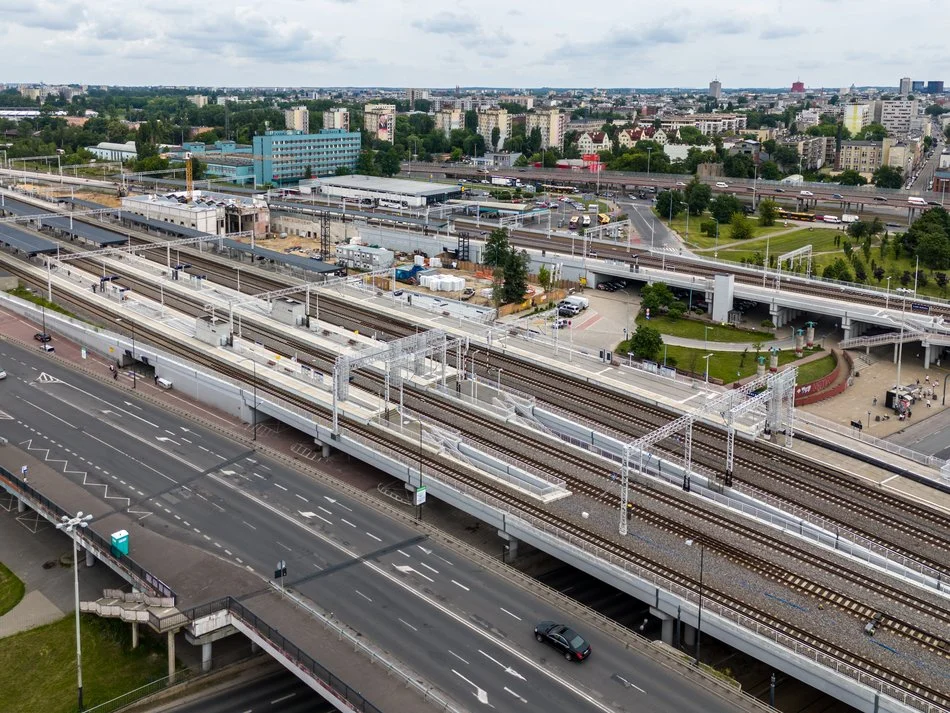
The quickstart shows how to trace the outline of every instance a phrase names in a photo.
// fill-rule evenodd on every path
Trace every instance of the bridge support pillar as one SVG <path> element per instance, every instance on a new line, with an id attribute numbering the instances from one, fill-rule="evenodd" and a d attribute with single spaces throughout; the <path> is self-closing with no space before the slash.
<path id="1" fill-rule="evenodd" d="M 328 444 L 323 442 L 318 439 L 314 439 L 314 443 L 321 448 L 321 454 L 322 458 L 328 458 L 331 453 L 331 446 Z"/>
<path id="2" fill-rule="evenodd" d="M 25 502 L 21 499 L 17 499 L 17 513 L 21 513 L 25 512 L 26 508 Z"/>
<path id="3" fill-rule="evenodd" d="M 505 541 L 502 552 L 502 560 L 507 563 L 511 563 L 518 557 L 518 551 L 519 541 L 508 533 L 502 530 L 498 530 L 498 535 Z"/>
<path id="4" fill-rule="evenodd" d="M 852 323 L 850 317 L 842 317 L 841 327 L 843 332 L 843 339 L 847 339 L 851 338 L 852 334 Z"/>
<path id="5" fill-rule="evenodd" d="M 777 329 L 778 328 L 782 327 L 786 324 L 787 318 L 787 310 L 784 308 L 771 305 L 770 308 L 770 314 L 771 320 Z"/>
<path id="6" fill-rule="evenodd" d="M 139 642 L 139 635 L 138 622 L 133 621 L 131 624 L 132 630 L 132 650 L 137 649 Z"/>
<path id="7" fill-rule="evenodd" d="M 931 345 L 928 344 L 924 346 L 924 369 L 929 369 L 931 361 Z"/>
<path id="8" fill-rule="evenodd" d="M 893 362 L 896 364 L 898 360 L 898 354 L 899 342 L 895 342 L 894 344 L 893 357 Z"/>
<path id="9" fill-rule="evenodd" d="M 175 638 L 176 630 L 171 630 L 167 632 L 167 646 L 168 668 L 168 675 L 169 683 L 174 684 L 176 676 L 175 667 Z"/>
<path id="10" fill-rule="evenodd" d="M 661 639 L 663 643 L 674 647 L 674 625 L 677 623 L 675 618 L 663 612 L 651 607 L 650 614 L 661 620 Z"/>
<path id="11" fill-rule="evenodd" d="M 251 640 L 250 645 L 251 653 L 255 654 L 260 651 L 260 646 L 256 643 L 252 641 Z"/>
<path id="12" fill-rule="evenodd" d="M 95 563 L 96 559 L 92 552 L 88 548 L 85 553 L 85 559 L 86 567 L 92 567 Z"/>
<path id="13" fill-rule="evenodd" d="M 686 647 L 693 648 L 695 644 L 697 632 L 696 627 L 683 623 L 683 641 Z"/>
<path id="14" fill-rule="evenodd" d="M 212 664 L 212 642 L 207 642 L 202 644 L 202 662 L 201 667 L 203 672 L 207 672 L 211 670 Z"/>

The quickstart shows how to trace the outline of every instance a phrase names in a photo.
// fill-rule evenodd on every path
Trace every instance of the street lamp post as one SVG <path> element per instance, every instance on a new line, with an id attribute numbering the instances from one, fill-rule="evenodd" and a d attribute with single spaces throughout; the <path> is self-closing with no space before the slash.
<path id="1" fill-rule="evenodd" d="M 88 527 L 89 522 L 92 518 L 91 514 L 84 515 L 80 510 L 75 517 L 62 516 L 61 521 L 55 528 L 62 530 L 71 536 L 73 544 L 74 574 L 75 618 L 76 651 L 77 665 L 77 684 L 78 710 L 83 712 L 83 690 L 81 656 L 80 615 L 79 584 L 78 571 L 78 537 L 77 528 L 82 529 Z"/>
<path id="2" fill-rule="evenodd" d="M 131 332 L 132 348 L 131 353 L 133 361 L 132 369 L 133 379 L 133 389 L 137 389 L 137 372 L 135 366 L 135 341 L 134 324 L 133 322 L 129 322 Z M 116 318 L 116 322 L 121 324 L 123 322 L 122 318 Z"/>
<path id="3" fill-rule="evenodd" d="M 907 288 L 897 288 L 896 291 L 900 292 L 902 297 L 901 326 L 898 349 L 896 388 L 898 392 L 898 398 L 900 397 L 901 381 L 902 354 L 903 340 L 905 324 L 906 299 L 908 294 L 914 294 L 913 291 Z"/>
<path id="4" fill-rule="evenodd" d="M 704 563 L 704 556 L 705 546 L 703 540 L 698 540 L 700 551 L 700 568 L 699 591 L 699 597 L 697 621 L 695 640 L 694 665 L 699 665 L 700 656 L 701 628 L 701 623 L 703 604 L 703 585 Z M 685 542 L 689 547 L 696 541 L 689 539 Z"/>
<path id="5" fill-rule="evenodd" d="M 648 178 L 650 174 L 650 163 L 652 151 L 652 147 L 648 147 L 647 149 L 648 155 L 647 174 Z"/>
<path id="6" fill-rule="evenodd" d="M 887 282 L 886 299 L 885 308 L 888 309 L 889 307 L 889 296 L 891 276 L 887 276 L 886 278 Z"/>
<path id="7" fill-rule="evenodd" d="M 706 361 L 705 368 L 705 382 L 708 386 L 709 380 L 709 359 L 715 355 L 711 353 L 701 357 Z"/>
<path id="8" fill-rule="evenodd" d="M 705 325 L 704 328 L 704 349 L 708 351 L 708 331 L 711 327 L 711 325 Z"/>

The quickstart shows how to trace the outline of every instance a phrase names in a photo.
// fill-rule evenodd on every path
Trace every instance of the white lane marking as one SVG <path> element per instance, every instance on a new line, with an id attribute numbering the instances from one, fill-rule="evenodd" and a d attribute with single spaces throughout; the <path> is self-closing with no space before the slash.
<path id="1" fill-rule="evenodd" d="M 400 587 L 409 594 L 417 598 L 448 618 L 506 652 L 555 684 L 566 689 L 602 713 L 613 713 L 613 709 L 609 707 L 567 680 L 560 677 L 556 671 L 548 669 L 503 640 L 496 637 L 492 632 L 474 624 L 450 608 L 391 573 L 384 567 L 369 561 L 362 561 L 363 565 Z M 318 530 L 280 510 L 276 507 L 224 480 L 211 473 L 210 479 L 253 502 L 266 511 L 293 524 L 352 558 L 359 557 L 358 553 L 340 544 Z M 453 669 L 453 673 L 461 677 L 459 673 Z"/>
<path id="2" fill-rule="evenodd" d="M 305 502 L 309 502 L 309 500 L 303 496 L 296 493 L 293 495 L 298 498 Z"/>
<path id="3" fill-rule="evenodd" d="M 352 527 L 356 528 L 356 526 L 354 523 L 350 522 L 344 518 L 341 518 L 341 522 L 342 522 Z"/>
<path id="4" fill-rule="evenodd" d="M 436 574 L 439 574 L 439 571 L 434 568 L 423 562 L 420 562 L 420 565 L 428 569 Z"/>
<path id="5" fill-rule="evenodd" d="M 181 437 L 181 440 L 192 445 L 193 441 L 183 437 Z"/>
<path id="6" fill-rule="evenodd" d="M 418 632 L 418 629 L 404 620 L 400 618 L 397 620 L 399 621 L 414 631 Z"/>
<path id="7" fill-rule="evenodd" d="M 456 658 L 461 661 L 467 665 L 470 665 L 469 662 L 451 650 L 447 651 Z"/>
<path id="8" fill-rule="evenodd" d="M 367 531 L 365 534 L 377 541 L 382 542 L 382 539 Z"/>
<path id="9" fill-rule="evenodd" d="M 28 405 L 38 410 L 60 422 L 65 424 L 71 428 L 76 429 L 77 427 L 52 413 L 25 399 L 17 397 L 22 401 Z M 70 452 L 67 448 L 66 451 Z"/>
<path id="10" fill-rule="evenodd" d="M 202 534 L 203 538 L 207 540 L 207 541 L 211 541 L 211 538 L 206 534 Z"/>
<path id="11" fill-rule="evenodd" d="M 297 693 L 291 693 L 277 699 L 272 700 L 270 703 L 273 705 L 287 700 L 295 696 Z"/>
<path id="12" fill-rule="evenodd" d="M 452 672 L 471 686 L 477 690 L 474 694 L 481 704 L 488 704 L 488 697 L 487 692 L 452 668 Z"/>
<path id="13" fill-rule="evenodd" d="M 276 541 L 277 544 L 289 552 L 290 552 L 294 551 L 291 548 L 284 544 L 279 541 Z"/>
<path id="14" fill-rule="evenodd" d="M 332 504 L 337 504 L 344 509 L 352 513 L 352 509 L 343 504 L 339 502 L 335 499 L 328 496 L 324 496 L 325 500 L 326 500 Z"/>
<path id="15" fill-rule="evenodd" d="M 513 696 L 517 698 L 523 703 L 527 703 L 527 700 L 523 697 L 506 686 L 504 690 Z"/>
<path id="16" fill-rule="evenodd" d="M 630 681 L 626 679 L 618 674 L 615 674 L 618 679 L 627 687 L 631 687 L 642 693 L 645 693 L 645 690 L 637 686 Z"/>
<path id="17" fill-rule="evenodd" d="M 164 429 L 166 433 L 173 436 L 177 436 L 178 434 L 170 430 L 166 429 Z"/>
<path id="18" fill-rule="evenodd" d="M 500 610 L 505 613 L 511 616 L 519 621 L 522 621 L 522 618 L 502 607 L 500 607 Z"/>
<path id="19" fill-rule="evenodd" d="M 406 565 L 392 565 L 398 571 L 405 574 L 413 573 L 425 579 L 431 583 L 434 583 L 434 580 L 425 575 L 411 567 Z"/>
<path id="20" fill-rule="evenodd" d="M 315 517 L 324 522 L 331 525 L 334 524 L 330 520 L 319 515 L 315 515 Z"/>
<path id="21" fill-rule="evenodd" d="M 420 549 L 421 551 L 427 555 L 428 555 L 432 554 L 432 550 L 424 547 L 420 545 L 416 545 L 416 547 Z"/>
<path id="22" fill-rule="evenodd" d="M 354 590 L 356 593 L 358 595 L 370 602 L 374 601 L 369 597 L 358 590 Z"/>
<path id="23" fill-rule="evenodd" d="M 200 530 L 198 528 L 194 527 L 193 530 L 198 534 L 202 534 Z"/>
<path id="24" fill-rule="evenodd" d="M 253 475 L 258 478 L 266 480 L 265 476 L 263 476 L 255 472 Z"/>
<path id="25" fill-rule="evenodd" d="M 397 552 L 408 558 L 411 558 L 411 556 L 400 549 L 401 550 L 397 550 Z"/>
<path id="26" fill-rule="evenodd" d="M 317 506 L 317 510 L 318 509 L 329 515 L 330 515 L 334 514 L 330 510 L 321 506 Z"/>
<path id="27" fill-rule="evenodd" d="M 287 491 L 288 489 L 280 484 L 275 482 L 274 485 L 284 491 Z"/>
<path id="28" fill-rule="evenodd" d="M 466 591 L 470 591 L 470 588 L 464 585 L 453 579 L 452 583 Z"/>
<path id="29" fill-rule="evenodd" d="M 479 653 L 494 663 L 495 663 L 507 673 L 521 680 L 525 680 L 524 676 L 523 676 L 511 667 L 494 658 L 487 653 L 479 649 Z"/>
<path id="30" fill-rule="evenodd" d="M 212 543 L 218 548 L 222 548 L 222 546 L 217 542 Z"/>
<path id="31" fill-rule="evenodd" d="M 225 548 L 224 551 L 228 556 L 232 556 L 233 554 L 232 552 Z"/>
<path id="32" fill-rule="evenodd" d="M 254 530 L 258 529 L 257 528 L 249 523 L 245 521 L 242 521 L 243 524 L 249 527 Z"/>
<path id="33" fill-rule="evenodd" d="M 437 558 L 441 560 L 447 564 L 451 566 L 454 566 L 453 563 L 446 559 L 438 555 L 436 555 Z"/>
<path id="34" fill-rule="evenodd" d="M 210 450 L 204 446 L 202 445 L 197 446 L 202 450 L 206 452 L 210 452 Z"/>

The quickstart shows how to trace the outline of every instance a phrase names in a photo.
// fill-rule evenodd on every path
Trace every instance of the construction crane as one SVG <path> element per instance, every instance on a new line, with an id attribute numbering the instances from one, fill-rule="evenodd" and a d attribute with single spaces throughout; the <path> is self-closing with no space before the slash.
<path id="1" fill-rule="evenodd" d="M 193 202 L 193 177 L 192 152 L 186 152 L 185 155 L 186 183 L 186 200 L 189 205 Z"/>

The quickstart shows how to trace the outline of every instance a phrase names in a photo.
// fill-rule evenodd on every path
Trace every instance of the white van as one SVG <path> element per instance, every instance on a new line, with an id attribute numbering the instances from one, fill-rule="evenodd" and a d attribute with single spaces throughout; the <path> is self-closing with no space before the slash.
<path id="1" fill-rule="evenodd" d="M 840 217 L 833 215 L 827 215 L 823 216 L 824 223 L 839 224 L 843 222 Z"/>

